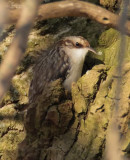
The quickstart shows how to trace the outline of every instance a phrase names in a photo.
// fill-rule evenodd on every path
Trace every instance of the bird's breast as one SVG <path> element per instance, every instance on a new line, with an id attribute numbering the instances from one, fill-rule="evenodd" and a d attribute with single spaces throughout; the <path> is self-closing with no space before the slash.
<path id="1" fill-rule="evenodd" d="M 68 90 L 69 91 L 71 91 L 71 88 L 72 82 L 77 82 L 77 80 L 81 77 L 83 65 L 83 63 L 77 65 L 73 65 L 69 73 L 69 74 L 65 80 L 63 84 L 64 88 Z"/>

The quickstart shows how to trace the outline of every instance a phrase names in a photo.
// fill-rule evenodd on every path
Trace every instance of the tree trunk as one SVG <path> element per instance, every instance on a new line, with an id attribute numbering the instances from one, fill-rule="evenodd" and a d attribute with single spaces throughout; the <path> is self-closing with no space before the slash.
<path id="1" fill-rule="evenodd" d="M 86 18 L 63 18 L 61 19 L 57 19 L 45 21 L 37 22 L 32 32 L 31 32 L 27 51 L 24 59 L 18 68 L 15 77 L 13 78 L 12 85 L 1 106 L 0 111 L 0 159 L 3 160 L 82 160 L 101 160 L 105 159 L 105 155 L 106 141 L 111 123 L 111 119 L 115 105 L 115 88 L 117 80 L 116 75 L 117 55 L 120 44 L 119 33 L 112 29 L 108 29 Z M 86 58 L 83 75 L 77 83 L 73 83 L 72 91 L 71 95 L 64 90 L 60 79 L 53 82 L 50 85 L 38 98 L 35 103 L 28 106 L 25 111 L 24 108 L 28 102 L 28 90 L 32 73 L 32 65 L 34 64 L 37 54 L 41 49 L 45 49 L 52 43 L 62 37 L 69 35 L 79 35 L 84 36 L 97 51 L 102 52 L 102 56 L 98 56 L 94 57 L 91 53 Z M 121 137 L 121 144 L 120 148 L 123 155 L 128 158 L 130 157 L 130 129 L 129 131 L 130 107 L 129 103 L 130 99 L 130 68 L 129 57 L 130 45 L 129 47 L 130 38 L 126 37 L 127 41 L 126 58 L 123 70 L 123 77 L 121 85 L 122 89 L 122 95 L 120 101 L 119 115 L 118 118 Z M 0 52 L 6 52 L 13 35 L 14 27 L 11 26 L 8 30 L 5 40 L 1 45 Z M 102 5 L 109 6 L 105 3 L 110 1 L 101 1 Z"/>
<path id="2" fill-rule="evenodd" d="M 95 160 L 104 158 L 104 153 L 109 125 L 111 121 L 112 112 L 115 106 L 114 102 L 114 98 L 116 79 L 112 77 L 115 75 L 115 71 L 114 67 L 109 68 L 104 65 L 96 65 L 92 70 L 87 72 L 78 82 L 73 84 L 72 93 L 72 102 L 70 99 L 66 99 L 65 93 L 60 83 L 60 79 L 51 84 L 50 88 L 46 91 L 37 99 L 35 104 L 31 105 L 27 112 L 25 123 L 26 131 L 26 139 L 20 144 L 19 148 L 19 152 L 17 160 L 31 160 L 29 159 L 38 160 L 69 160 L 73 159 L 80 160 Z M 120 127 L 122 146 L 121 145 L 122 154 L 126 154 L 126 148 L 129 142 L 128 141 L 130 134 L 128 130 L 129 110 L 129 98 L 130 90 L 129 86 L 130 70 L 130 63 L 126 63 L 124 67 L 122 87 L 123 89 L 122 97 L 120 101 L 121 105 L 119 117 L 118 121 L 120 121 Z"/>

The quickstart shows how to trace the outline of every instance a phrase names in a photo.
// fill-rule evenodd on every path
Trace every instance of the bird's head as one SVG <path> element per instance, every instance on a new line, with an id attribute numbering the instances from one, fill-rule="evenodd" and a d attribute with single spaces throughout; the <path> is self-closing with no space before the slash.
<path id="1" fill-rule="evenodd" d="M 84 38 L 80 36 L 68 36 L 70 37 L 66 37 L 61 40 L 60 43 L 66 52 L 69 57 L 75 62 L 77 63 L 77 61 L 80 62 L 80 61 L 85 59 L 85 57 L 89 50 L 90 51 L 96 54 L 97 54 L 95 50 L 92 48 L 90 46 L 89 42 Z"/>

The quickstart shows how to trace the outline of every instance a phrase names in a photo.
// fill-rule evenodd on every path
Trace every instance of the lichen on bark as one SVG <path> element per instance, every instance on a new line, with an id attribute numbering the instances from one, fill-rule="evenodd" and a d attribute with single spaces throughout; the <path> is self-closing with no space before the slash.
<path id="1" fill-rule="evenodd" d="M 36 22 L 29 38 L 28 48 L 24 58 L 15 75 L 12 81 L 12 87 L 5 97 L 0 109 L 0 137 L 1 135 L 0 144 L 0 160 L 15 160 L 13 159 L 21 160 L 31 160 L 29 159 L 38 160 L 59 160 L 84 159 L 91 160 L 104 159 L 104 153 L 108 129 L 114 105 L 114 92 L 116 81 L 113 77 L 115 74 L 115 68 L 117 63 L 116 58 L 118 51 L 120 39 L 119 38 L 119 33 L 115 30 L 111 29 L 107 29 L 101 25 L 89 19 L 83 18 L 63 18 L 59 19 L 56 19 L 44 21 Z M 35 103 L 28 106 L 26 110 L 22 111 L 28 102 L 28 90 L 32 75 L 32 68 L 36 58 L 41 49 L 45 49 L 55 41 L 67 35 L 81 35 L 88 39 L 92 47 L 96 48 L 98 52 L 102 52 L 102 56 L 95 56 L 89 53 L 86 59 L 83 75 L 77 83 L 73 83 L 72 91 L 71 95 L 66 92 L 63 87 L 60 79 L 53 82 L 38 98 Z M 130 47 L 127 45 L 126 54 L 126 63 L 124 68 L 122 85 L 123 91 L 122 98 L 120 102 L 122 104 L 122 108 L 120 108 L 120 113 L 119 118 L 122 137 L 121 139 L 122 143 L 121 150 L 122 148 L 122 154 L 127 156 L 130 151 L 129 146 L 130 141 L 129 124 L 130 111 L 129 102 L 130 92 L 129 85 L 130 73 L 129 54 Z M 1 43 L 0 53 L 5 53 L 9 46 L 15 30 L 14 31 L 14 25 L 9 32 L 3 43 Z M 127 36 L 127 44 L 129 43 L 129 39 Z"/>
<path id="2" fill-rule="evenodd" d="M 112 75 L 116 73 L 114 68 L 107 67 L 104 65 L 99 65 L 92 68 L 93 69 L 85 74 L 78 82 L 73 84 L 72 91 L 72 101 L 67 99 L 64 103 L 65 93 L 61 85 L 61 81 L 59 80 L 55 81 L 40 97 L 35 103 L 31 105 L 27 112 L 25 123 L 27 134 L 27 138 L 23 141 L 19 147 L 19 152 L 22 153 L 16 160 L 28 159 L 28 157 L 35 159 L 43 159 L 46 157 L 47 160 L 54 159 L 62 160 L 64 159 L 68 160 L 75 159 L 86 159 L 90 160 L 95 159 L 103 159 L 104 150 L 107 133 L 109 126 L 114 105 L 114 92 L 113 88 L 115 88 L 116 79 L 112 78 Z M 122 105 L 121 111 L 119 117 L 121 131 L 122 137 L 122 154 L 126 154 L 126 149 L 129 143 L 128 138 L 129 140 L 128 119 L 129 109 L 128 99 L 129 91 L 128 86 L 123 89 L 123 93 L 125 93 L 120 101 Z M 130 64 L 128 63 L 124 68 L 124 76 L 123 81 L 128 85 L 129 81 L 129 68 Z M 24 152 L 21 152 L 21 148 L 24 148 Z M 40 151 L 34 149 L 38 147 Z M 89 83 L 91 77 L 91 86 Z M 28 146 L 28 140 L 31 143 Z M 33 147 L 28 147 L 31 145 Z M 94 74 L 94 78 L 92 77 Z M 124 84 L 122 81 L 122 85 Z"/>

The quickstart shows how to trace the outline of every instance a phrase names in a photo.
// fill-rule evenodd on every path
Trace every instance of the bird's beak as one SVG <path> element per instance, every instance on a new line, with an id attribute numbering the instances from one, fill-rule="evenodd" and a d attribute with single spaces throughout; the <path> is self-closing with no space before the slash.
<path id="1" fill-rule="evenodd" d="M 89 51 L 90 51 L 98 55 L 98 54 L 93 48 L 89 47 L 87 47 Z"/>

